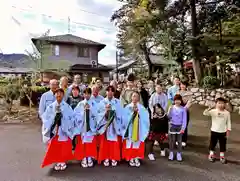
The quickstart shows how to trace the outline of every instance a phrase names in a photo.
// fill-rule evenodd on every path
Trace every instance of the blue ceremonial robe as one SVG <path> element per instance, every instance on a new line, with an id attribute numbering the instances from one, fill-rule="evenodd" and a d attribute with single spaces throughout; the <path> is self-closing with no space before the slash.
<path id="1" fill-rule="evenodd" d="M 101 135 L 106 132 L 106 139 L 110 141 L 117 141 L 118 139 L 118 134 L 120 137 L 121 133 L 121 126 L 122 122 L 123 108 L 122 108 L 119 100 L 115 98 L 112 98 L 110 101 L 108 98 L 104 98 L 98 105 L 98 127 L 98 133 Z M 115 111 L 115 116 L 113 121 L 107 129 L 107 131 L 104 125 L 108 124 L 107 123 L 107 121 L 105 117 L 106 109 L 106 105 L 107 105 L 109 104 L 111 105 L 111 109 Z"/>
<path id="2" fill-rule="evenodd" d="M 138 131 L 139 129 L 138 136 L 139 141 L 135 142 L 132 140 L 132 136 L 133 124 L 130 122 L 132 118 L 133 112 L 133 107 L 134 107 L 133 103 L 129 103 L 124 109 L 123 123 L 122 134 L 123 139 L 127 140 L 126 141 L 126 147 L 129 148 L 130 148 L 132 144 L 133 149 L 134 148 L 139 148 L 139 147 L 142 141 L 143 143 L 147 137 L 149 133 L 150 126 L 149 113 L 144 106 L 139 103 L 137 104 L 139 119 L 139 126 Z M 124 138 L 126 132 L 128 128 L 128 133 L 127 137 Z"/>
<path id="3" fill-rule="evenodd" d="M 96 135 L 97 131 L 97 106 L 96 102 L 90 99 L 88 100 L 84 99 L 83 101 L 79 102 L 75 109 L 74 108 L 75 118 L 75 134 L 80 135 L 82 135 L 81 136 L 83 143 L 85 143 L 92 142 L 95 135 Z M 89 129 L 88 133 L 86 129 L 87 125 L 85 117 L 85 112 L 84 107 L 87 102 L 89 106 L 89 118 L 90 131 Z"/>
<path id="4" fill-rule="evenodd" d="M 97 103 L 99 103 L 105 98 L 103 96 L 99 95 L 96 96 L 96 97 L 92 95 L 91 98 L 93 100 Z"/>
<path id="5" fill-rule="evenodd" d="M 74 124 L 75 120 L 74 113 L 71 107 L 64 101 L 63 100 L 60 104 L 60 108 L 62 115 L 61 122 L 61 126 L 59 126 L 58 133 L 59 138 L 57 139 L 60 141 L 66 141 L 69 139 L 67 138 L 73 139 L 74 135 Z M 58 102 L 56 101 L 54 102 L 48 106 L 46 110 L 41 117 L 42 119 L 42 130 L 43 142 L 46 143 L 51 139 L 51 128 L 54 123 L 56 114 L 56 107 L 58 106 Z M 53 131 L 53 134 L 56 135 L 56 126 Z"/>

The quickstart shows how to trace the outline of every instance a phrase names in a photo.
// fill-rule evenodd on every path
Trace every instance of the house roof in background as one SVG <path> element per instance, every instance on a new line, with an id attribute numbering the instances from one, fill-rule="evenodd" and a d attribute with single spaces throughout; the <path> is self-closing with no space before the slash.
<path id="1" fill-rule="evenodd" d="M 132 65 L 138 61 L 136 60 L 131 60 L 123 64 L 118 67 L 119 70 L 124 69 Z"/>
<path id="2" fill-rule="evenodd" d="M 71 66 L 70 65 L 69 70 L 73 71 L 71 70 L 90 70 L 99 71 L 103 70 L 110 71 L 114 69 L 111 67 L 100 64 L 98 64 L 98 67 L 92 67 L 92 65 L 85 65 L 79 64 L 75 64 Z"/>
<path id="3" fill-rule="evenodd" d="M 153 65 L 177 65 L 177 63 L 173 61 L 166 61 L 163 56 L 155 55 L 150 55 L 150 58 Z M 119 70 L 125 69 L 138 62 L 140 60 L 131 60 L 127 61 L 127 62 L 123 64 L 118 67 Z M 116 70 L 115 68 L 114 70 Z"/>
<path id="4" fill-rule="evenodd" d="M 150 57 L 152 64 L 157 65 L 177 65 L 177 63 L 173 61 L 169 61 L 165 59 L 164 58 L 163 56 L 159 55 L 150 55 Z"/>
<path id="5" fill-rule="evenodd" d="M 41 40 L 50 42 L 54 43 L 58 43 L 75 44 L 83 44 L 95 46 L 99 47 L 99 51 L 105 47 L 106 45 L 101 43 L 95 42 L 91 40 L 85 39 L 81 37 L 76 36 L 71 34 L 63 34 L 65 35 L 48 36 L 44 37 L 32 38 L 33 43 L 36 43 L 37 40 Z"/>

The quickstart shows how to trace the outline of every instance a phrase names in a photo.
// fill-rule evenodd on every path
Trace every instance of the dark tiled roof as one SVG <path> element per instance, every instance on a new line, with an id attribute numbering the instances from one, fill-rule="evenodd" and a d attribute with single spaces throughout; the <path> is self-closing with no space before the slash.
<path id="1" fill-rule="evenodd" d="M 101 49 L 105 47 L 107 45 L 103 44 L 86 39 L 70 34 L 65 34 L 63 35 L 49 36 L 36 38 L 32 38 L 32 41 L 35 42 L 37 40 L 43 40 L 51 42 L 65 43 L 80 44 L 93 45 L 102 47 L 101 48 Z"/>
<path id="2" fill-rule="evenodd" d="M 177 65 L 177 63 L 173 61 L 169 61 L 165 59 L 164 58 L 163 56 L 155 55 L 150 55 L 150 58 L 153 65 Z"/>
<path id="3" fill-rule="evenodd" d="M 155 55 L 150 55 L 150 57 L 152 64 L 156 66 L 169 65 L 175 65 L 178 63 L 171 61 L 169 61 L 165 60 L 163 56 Z M 120 70 L 126 69 L 128 68 L 134 64 L 138 62 L 138 60 L 129 60 L 125 63 L 124 63 L 117 68 Z M 115 68 L 114 70 L 116 70 Z"/>
<path id="4" fill-rule="evenodd" d="M 118 69 L 121 70 L 129 67 L 138 61 L 136 60 L 131 60 L 119 66 Z"/>
<path id="5" fill-rule="evenodd" d="M 114 70 L 112 69 L 114 68 L 110 67 L 100 64 L 98 64 L 98 67 L 92 67 L 92 65 L 85 65 L 79 64 L 75 64 L 71 66 L 70 65 L 70 70 L 74 70 L 87 69 L 92 69 L 97 71 L 100 70 L 107 70 L 109 71 Z"/>
<path id="6" fill-rule="evenodd" d="M 103 65 L 99 63 L 98 64 L 99 69 L 100 68 L 104 68 L 113 69 L 113 67 L 108 65 Z"/>

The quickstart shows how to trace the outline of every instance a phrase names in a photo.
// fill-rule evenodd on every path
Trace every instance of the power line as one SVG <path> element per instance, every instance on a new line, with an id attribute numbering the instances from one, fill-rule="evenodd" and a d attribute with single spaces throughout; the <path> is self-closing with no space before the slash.
<path id="1" fill-rule="evenodd" d="M 17 20 L 14 16 L 11 16 L 11 18 L 14 22 L 16 24 L 21 28 L 23 28 L 21 22 Z M 24 28 L 24 29 L 27 33 L 27 34 L 30 39 L 35 36 L 29 32 Z M 33 48 L 35 48 L 35 46 L 33 42 L 31 40 L 31 44 Z M 35 49 L 38 53 L 39 53 L 38 49 Z"/>
<path id="2" fill-rule="evenodd" d="M 70 17 L 68 17 L 68 32 L 70 35 L 71 31 L 71 24 Z"/>
<path id="3" fill-rule="evenodd" d="M 88 27 L 94 28 L 107 30 L 110 31 L 117 31 L 114 29 L 108 28 L 94 25 L 86 23 L 79 22 L 73 21 L 71 21 L 70 24 L 73 24 L 71 23 L 78 25 L 82 25 Z M 24 11 L 25 12 L 37 14 L 48 18 L 52 18 L 55 17 L 54 16 L 46 14 L 40 13 L 38 13 L 34 11 L 26 10 L 28 9 L 19 8 L 15 6 L 11 6 L 12 8 L 17 9 L 21 11 Z M 63 21 L 66 21 L 66 19 L 60 18 L 54 18 L 55 19 Z"/>
<path id="4" fill-rule="evenodd" d="M 103 17 L 107 18 L 108 17 L 94 12 L 89 11 L 82 9 L 78 8 L 76 9 L 82 12 L 94 15 Z M 32 6 L 28 6 L 29 8 L 34 9 Z"/>

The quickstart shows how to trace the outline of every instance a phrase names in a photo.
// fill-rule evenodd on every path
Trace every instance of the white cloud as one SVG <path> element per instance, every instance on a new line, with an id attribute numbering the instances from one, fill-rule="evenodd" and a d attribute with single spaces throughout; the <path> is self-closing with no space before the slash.
<path id="1" fill-rule="evenodd" d="M 31 42 L 29 33 L 39 35 L 45 32 L 49 29 L 51 29 L 50 34 L 53 35 L 68 33 L 68 16 L 71 20 L 71 33 L 78 36 L 102 43 L 107 45 L 105 49 L 100 52 L 99 57 L 99 61 L 104 64 L 111 64 L 115 63 L 115 53 L 116 29 L 109 19 L 114 11 L 122 5 L 116 0 L 70 0 L 66 1 L 52 0 L 43 0 L 39 1 L 25 0 L 18 1 L 14 0 L 2 0 L 1 5 L 5 11 L 0 18 L 1 23 L 0 46 L 1 50 L 5 53 L 24 53 L 26 49 L 31 51 Z M 19 22 L 19 25 L 10 18 L 13 17 Z"/>

